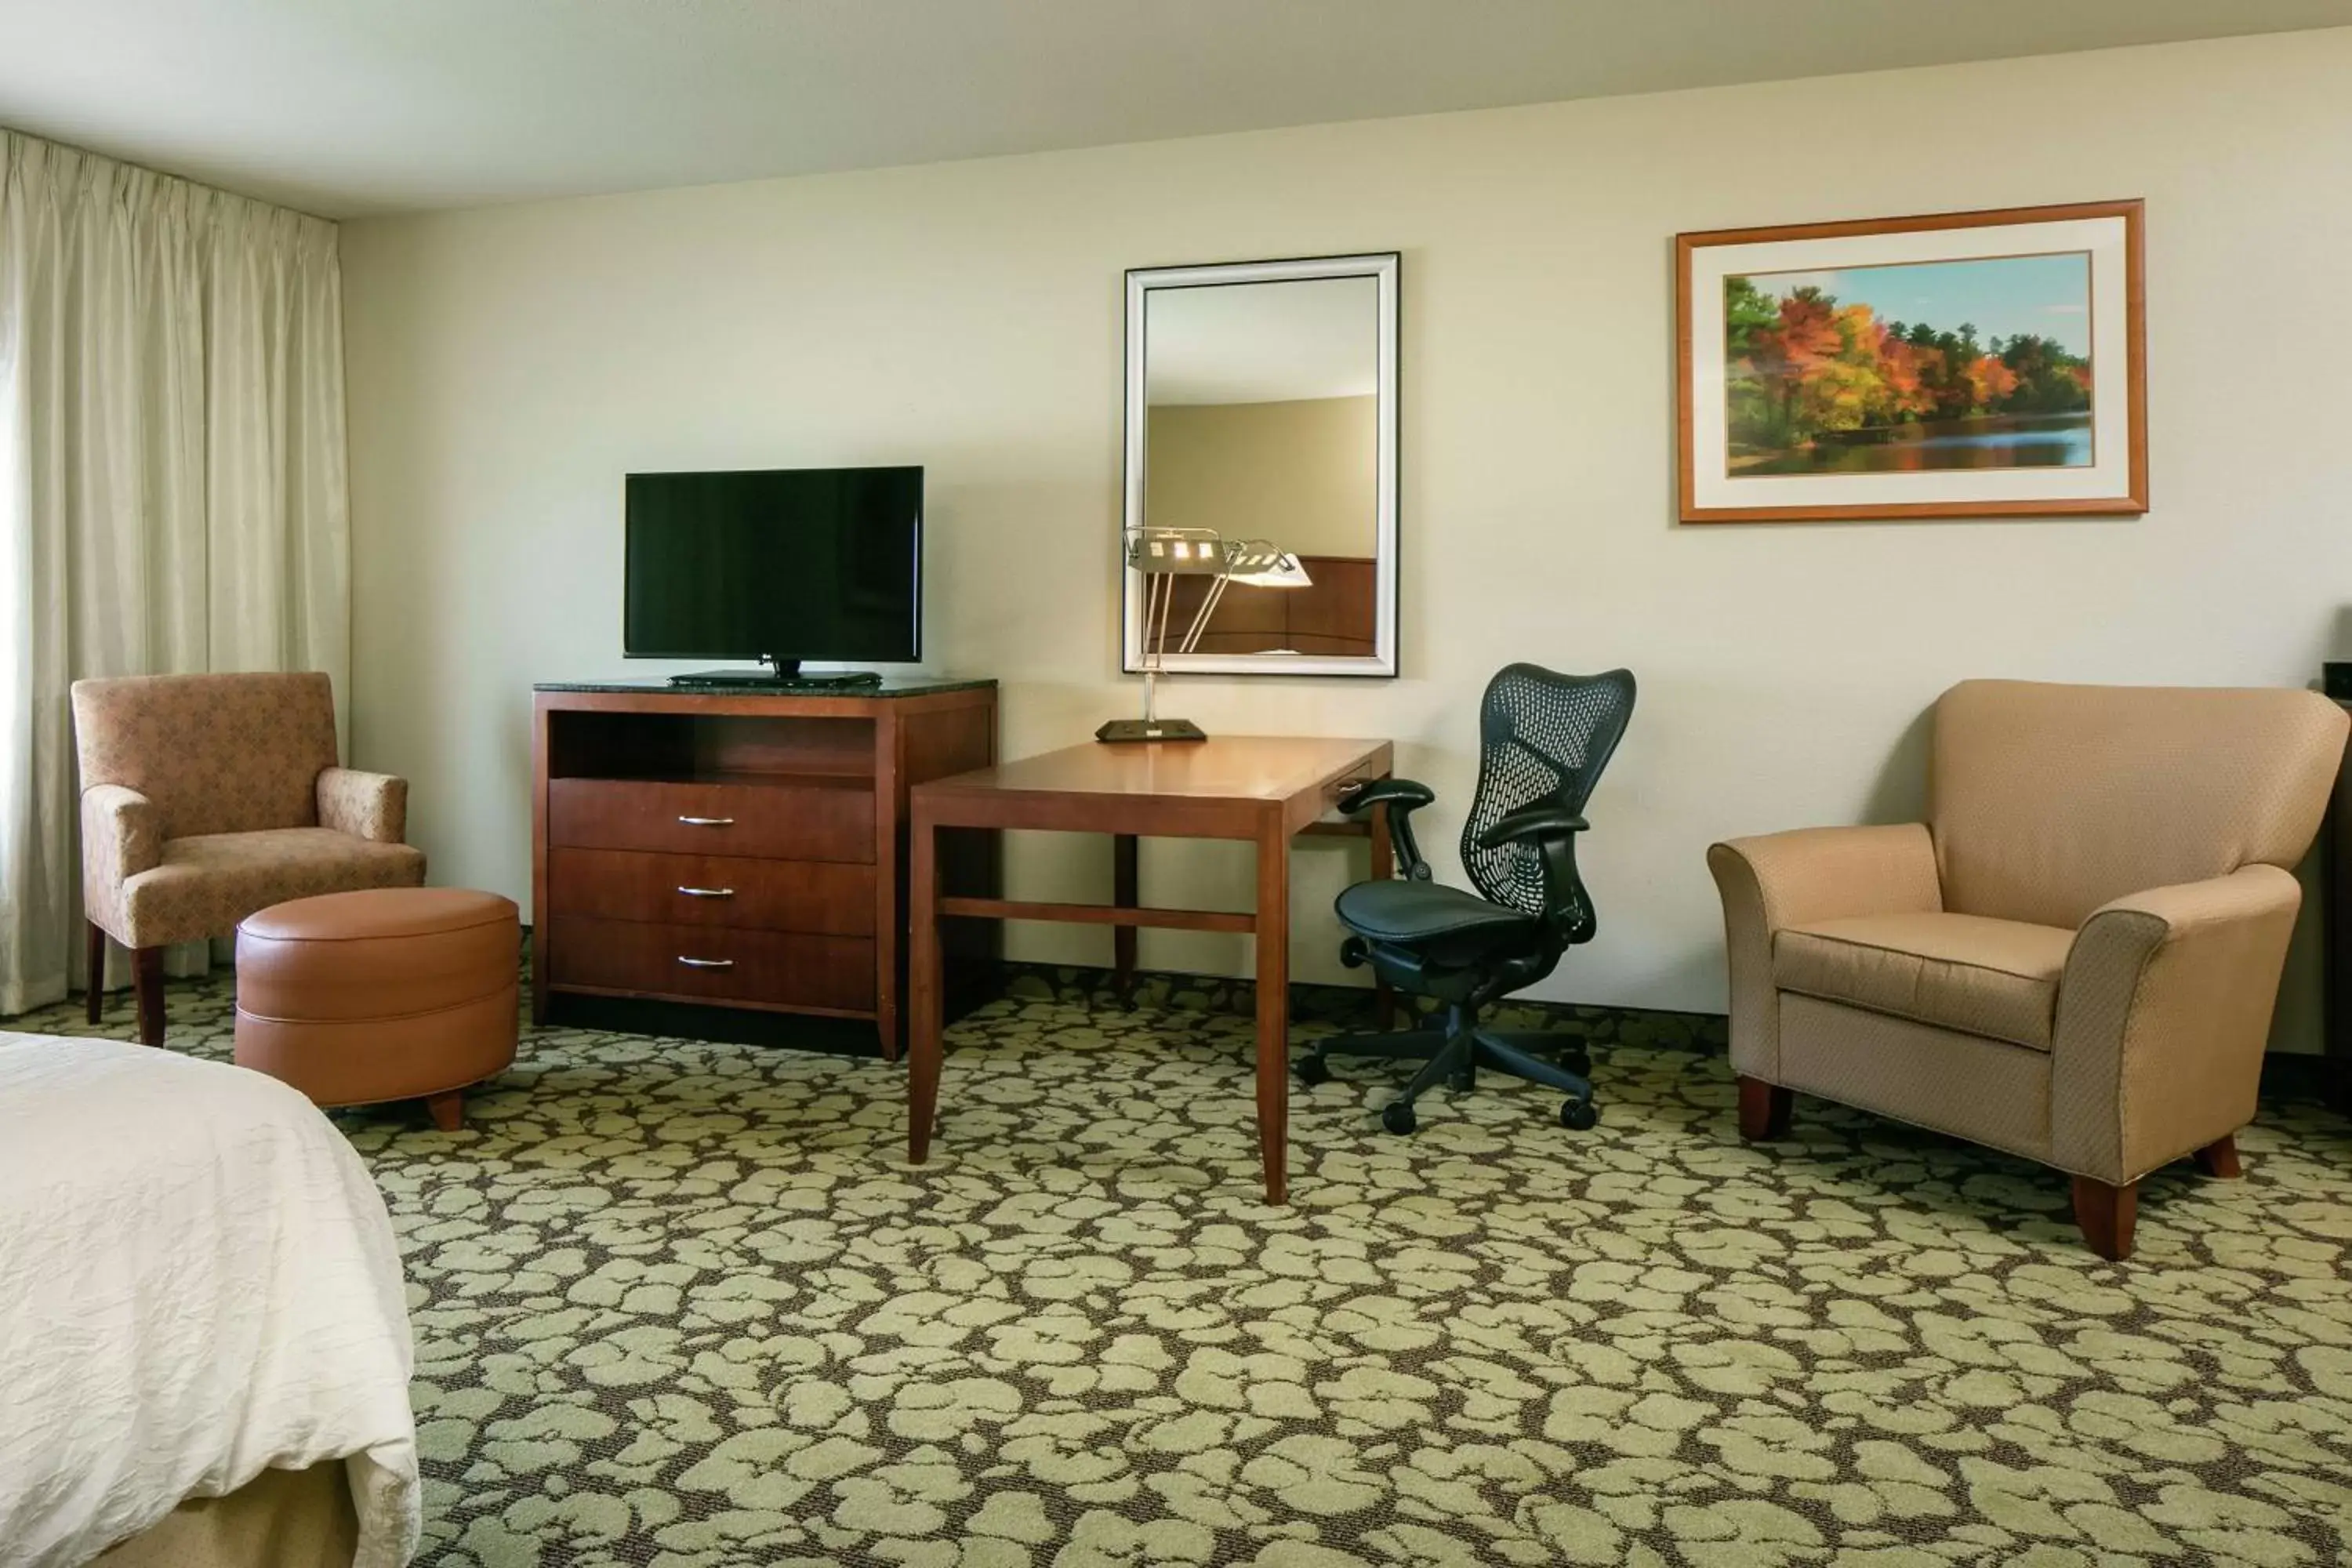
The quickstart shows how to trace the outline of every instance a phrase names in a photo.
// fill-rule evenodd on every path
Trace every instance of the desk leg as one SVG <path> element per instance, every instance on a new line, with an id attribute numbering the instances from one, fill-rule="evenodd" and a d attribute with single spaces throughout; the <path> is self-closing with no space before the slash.
<path id="1" fill-rule="evenodd" d="M 1273 1205 L 1286 1204 L 1286 1150 L 1289 1067 L 1287 1057 L 1287 1015 L 1290 843 L 1278 811 L 1271 813 L 1258 837 L 1255 928 L 1256 1051 L 1255 1066 L 1258 1131 L 1267 1202 Z"/>
<path id="2" fill-rule="evenodd" d="M 909 837 L 909 939 L 907 1015 L 909 1063 L 908 1158 L 911 1164 L 926 1161 L 934 1124 L 942 1051 L 942 981 L 938 906 L 940 885 L 937 858 L 938 827 L 919 814 L 912 820 Z"/>
<path id="3" fill-rule="evenodd" d="M 1395 862 L 1388 805 L 1381 802 L 1372 807 L 1370 817 L 1370 876 L 1372 880 L 1391 879 L 1395 874 Z M 1387 1031 L 1394 1027 L 1395 1000 L 1392 986 L 1375 973 L 1376 1024 L 1379 1030 Z"/>
<path id="4" fill-rule="evenodd" d="M 1139 840 L 1136 835 L 1113 835 L 1114 884 L 1114 905 L 1122 908 L 1136 908 L 1139 900 Z M 1133 1003 L 1138 953 L 1138 928 L 1125 925 L 1114 927 L 1115 989 L 1123 1005 Z"/>

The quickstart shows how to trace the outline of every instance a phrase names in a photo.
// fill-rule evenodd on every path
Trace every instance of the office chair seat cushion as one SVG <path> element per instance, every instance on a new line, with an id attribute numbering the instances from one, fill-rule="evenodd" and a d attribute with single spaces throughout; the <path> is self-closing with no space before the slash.
<path id="1" fill-rule="evenodd" d="M 1490 901 L 1467 891 L 1432 882 L 1390 879 L 1354 884 L 1340 894 L 1335 907 L 1339 918 L 1349 930 L 1373 942 L 1412 944 L 1475 934 L 1499 936 L 1535 932 L 1541 924 L 1536 916 Z"/>

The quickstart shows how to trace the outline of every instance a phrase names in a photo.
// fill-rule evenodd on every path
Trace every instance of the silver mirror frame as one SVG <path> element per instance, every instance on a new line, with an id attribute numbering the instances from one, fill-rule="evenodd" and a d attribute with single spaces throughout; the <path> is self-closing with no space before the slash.
<path id="1" fill-rule="evenodd" d="M 1167 674 L 1343 676 L 1393 678 L 1398 674 L 1398 491 L 1400 253 L 1389 252 L 1339 257 L 1133 269 L 1127 271 L 1125 329 L 1124 510 L 1121 541 L 1144 526 L 1146 482 L 1146 305 L 1150 289 L 1361 277 L 1377 279 L 1378 363 L 1375 655 L 1361 657 L 1265 654 L 1162 654 L 1161 668 Z M 1125 564 L 1121 552 L 1123 671 L 1137 674 L 1145 668 L 1140 574 Z"/>

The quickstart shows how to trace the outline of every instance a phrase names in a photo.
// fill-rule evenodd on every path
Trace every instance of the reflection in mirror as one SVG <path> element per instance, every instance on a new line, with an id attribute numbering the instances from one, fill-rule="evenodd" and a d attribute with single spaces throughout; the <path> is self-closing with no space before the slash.
<path id="1" fill-rule="evenodd" d="M 1130 464 L 1140 458 L 1143 484 L 1129 483 L 1129 537 L 1214 538 L 1226 563 L 1221 572 L 1171 574 L 1137 623 L 1138 576 L 1129 575 L 1129 668 L 1164 658 L 1169 668 L 1393 674 L 1393 257 L 1161 270 L 1131 294 L 1142 363 L 1130 366 Z"/>

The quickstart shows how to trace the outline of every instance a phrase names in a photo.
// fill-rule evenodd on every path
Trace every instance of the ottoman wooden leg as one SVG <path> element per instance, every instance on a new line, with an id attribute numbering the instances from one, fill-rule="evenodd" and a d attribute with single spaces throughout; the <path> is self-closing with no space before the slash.
<path id="1" fill-rule="evenodd" d="M 86 1016 L 88 1023 L 95 1025 L 101 1021 L 105 980 L 105 963 L 108 952 L 108 940 L 105 932 L 95 921 L 86 921 Z"/>
<path id="2" fill-rule="evenodd" d="M 463 1090 L 452 1090 L 425 1098 L 426 1108 L 433 1122 L 442 1131 L 454 1131 L 460 1130 L 463 1119 Z"/>
<path id="3" fill-rule="evenodd" d="M 165 1040 L 165 1022 L 163 963 L 164 950 L 161 947 L 146 947 L 134 950 L 134 985 L 140 1039 L 148 1046 L 162 1047 Z"/>

